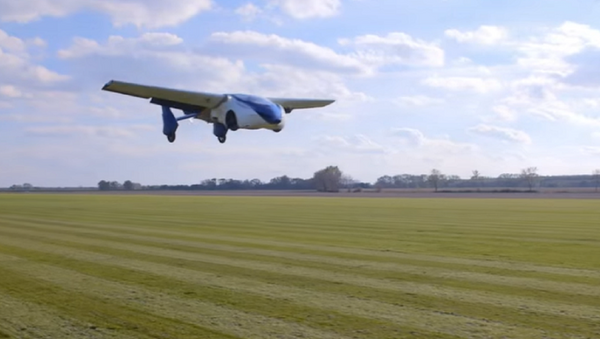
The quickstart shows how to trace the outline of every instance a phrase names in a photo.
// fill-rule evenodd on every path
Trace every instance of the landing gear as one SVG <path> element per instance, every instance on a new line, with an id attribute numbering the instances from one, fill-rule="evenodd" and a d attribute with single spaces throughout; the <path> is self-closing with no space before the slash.
<path id="1" fill-rule="evenodd" d="M 225 125 L 218 122 L 215 122 L 213 126 L 213 133 L 218 139 L 218 140 L 221 144 L 225 143 L 226 139 L 226 135 L 228 130 L 226 126 Z"/>
<path id="2" fill-rule="evenodd" d="M 178 123 L 169 106 L 162 106 L 163 133 L 167 138 L 167 140 L 172 144 L 175 140 L 175 134 L 179 124 Z"/>
<path id="3" fill-rule="evenodd" d="M 226 114 L 226 127 L 231 130 L 234 131 L 238 130 L 239 128 L 236 115 L 235 114 L 232 110 L 229 110 Z"/>

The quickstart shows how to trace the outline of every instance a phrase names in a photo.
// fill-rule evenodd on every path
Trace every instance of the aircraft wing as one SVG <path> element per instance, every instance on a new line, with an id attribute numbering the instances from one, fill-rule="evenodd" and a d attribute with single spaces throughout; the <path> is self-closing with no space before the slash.
<path id="1" fill-rule="evenodd" d="M 227 97 L 223 94 L 219 94 L 204 92 L 189 91 L 131 83 L 119 81 L 111 80 L 103 86 L 102 90 L 128 95 L 147 99 L 151 99 L 152 103 L 183 109 L 189 111 L 200 111 L 206 108 L 214 108 Z"/>
<path id="2" fill-rule="evenodd" d="M 336 101 L 332 99 L 311 99 L 289 98 L 267 98 L 271 101 L 284 107 L 285 109 L 290 111 L 294 109 L 302 109 L 324 107 Z"/>

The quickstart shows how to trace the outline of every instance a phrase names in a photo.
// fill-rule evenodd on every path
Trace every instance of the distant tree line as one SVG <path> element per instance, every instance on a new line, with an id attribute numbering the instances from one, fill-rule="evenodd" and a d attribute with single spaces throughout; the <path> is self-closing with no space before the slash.
<path id="1" fill-rule="evenodd" d="M 325 192 L 338 192 L 342 190 L 350 191 L 396 189 L 432 189 L 436 192 L 442 190 L 486 190 L 505 189 L 534 191 L 539 188 L 593 188 L 599 192 L 600 184 L 600 169 L 594 171 L 589 175 L 566 175 L 544 176 L 539 174 L 536 167 L 523 168 L 519 173 L 504 173 L 496 177 L 489 177 L 476 170 L 467 178 L 462 178 L 457 175 L 445 174 L 437 169 L 432 169 L 428 174 L 408 174 L 386 175 L 379 177 L 374 183 L 362 182 L 345 173 L 337 166 L 329 166 L 313 173 L 311 178 L 295 178 L 284 175 L 273 178 L 268 181 L 262 181 L 258 179 L 248 179 L 244 180 L 220 178 L 205 179 L 196 184 L 166 185 L 144 185 L 128 180 L 121 182 L 109 180 L 102 180 L 97 183 L 97 189 L 103 191 L 164 190 L 315 190 Z M 8 190 L 13 191 L 62 190 L 80 190 L 91 189 L 86 187 L 72 188 L 43 188 L 34 186 L 29 183 L 12 185 Z"/>
<path id="2" fill-rule="evenodd" d="M 362 182 L 354 179 L 349 175 L 345 173 L 337 166 L 329 166 L 315 172 L 311 178 L 293 178 L 286 175 L 276 177 L 264 182 L 258 179 L 248 179 L 244 180 L 219 178 L 206 179 L 196 184 L 186 185 L 151 185 L 145 186 L 128 180 L 123 183 L 112 181 L 103 180 L 98 183 L 98 189 L 103 191 L 118 190 L 281 190 L 316 190 L 324 192 L 337 192 L 341 190 L 358 191 L 365 189 L 381 190 L 386 189 L 421 189 L 430 188 L 437 192 L 444 189 L 464 189 L 487 190 L 501 188 L 533 191 L 538 188 L 594 188 L 598 191 L 600 184 L 600 170 L 593 171 L 591 175 L 571 175 L 543 176 L 539 174 L 536 167 L 523 168 L 520 173 L 505 173 L 495 177 L 487 177 L 475 169 L 469 178 L 462 178 L 457 175 L 445 174 L 437 169 L 433 169 L 427 174 L 409 174 L 385 175 L 378 178 L 374 183 Z"/>
<path id="3" fill-rule="evenodd" d="M 130 190 L 141 189 L 142 185 L 138 183 L 135 183 L 129 180 L 124 181 L 122 184 L 116 181 L 111 181 L 101 180 L 98 184 L 98 189 L 103 191 L 114 190 Z"/>

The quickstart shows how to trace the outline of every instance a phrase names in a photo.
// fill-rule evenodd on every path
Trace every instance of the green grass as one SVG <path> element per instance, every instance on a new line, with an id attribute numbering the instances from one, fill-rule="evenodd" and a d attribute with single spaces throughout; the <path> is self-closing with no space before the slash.
<path id="1" fill-rule="evenodd" d="M 97 338 L 584 338 L 600 337 L 600 200 L 503 199 L 394 199 L 264 197 L 211 197 L 0 194 L 0 338 L 76 337 Z"/>

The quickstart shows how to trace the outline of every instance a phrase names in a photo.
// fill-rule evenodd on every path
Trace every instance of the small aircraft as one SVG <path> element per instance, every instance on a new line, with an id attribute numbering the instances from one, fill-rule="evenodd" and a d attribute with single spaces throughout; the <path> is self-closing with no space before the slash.
<path id="1" fill-rule="evenodd" d="M 267 98 L 255 95 L 241 94 L 219 94 L 204 92 L 187 91 L 176 89 L 151 86 L 112 80 L 103 86 L 102 90 L 123 94 L 146 99 L 150 99 L 150 103 L 162 106 L 163 133 L 171 143 L 175 141 L 179 121 L 186 119 L 198 119 L 213 124 L 213 133 L 221 144 L 225 142 L 228 130 L 235 131 L 239 129 L 257 130 L 264 129 L 280 132 L 285 127 L 285 115 L 296 109 L 314 108 L 327 106 L 335 101 L 330 99 L 276 98 Z M 176 118 L 170 108 L 182 110 L 184 115 Z"/>

